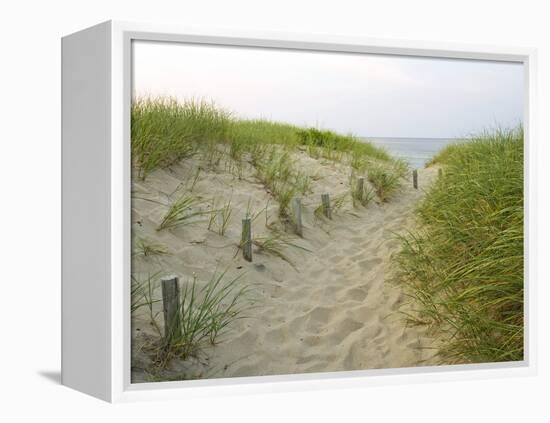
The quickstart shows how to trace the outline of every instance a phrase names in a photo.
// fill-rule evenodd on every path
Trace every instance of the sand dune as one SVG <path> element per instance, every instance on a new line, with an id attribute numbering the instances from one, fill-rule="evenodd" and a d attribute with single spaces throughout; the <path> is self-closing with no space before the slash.
<path id="1" fill-rule="evenodd" d="M 178 274 L 183 284 L 195 274 L 201 280 L 208 280 L 216 269 L 227 270 L 228 275 L 244 274 L 241 282 L 253 284 L 252 295 L 256 303 L 248 318 L 236 321 L 217 346 L 206 348 L 199 356 L 184 361 L 174 360 L 157 377 L 168 379 L 251 376 L 417 366 L 435 364 L 437 350 L 423 327 L 408 327 L 401 312 L 410 307 L 402 290 L 389 283 L 391 269 L 390 256 L 400 248 L 395 236 L 414 226 L 413 208 L 438 170 L 430 168 L 419 170 L 420 190 L 413 189 L 411 181 L 406 181 L 387 203 L 372 202 L 366 207 L 353 208 L 349 198 L 331 221 L 320 221 L 313 212 L 320 202 L 320 193 L 328 192 L 334 198 L 349 191 L 349 167 L 323 160 L 314 160 L 302 152 L 295 155 L 302 169 L 314 176 L 311 193 L 303 197 L 304 215 L 304 234 L 294 242 L 309 251 L 290 247 L 285 252 L 290 262 L 254 249 L 253 263 L 246 262 L 236 248 L 240 239 L 241 221 L 248 203 L 257 211 L 270 206 L 253 223 L 254 235 L 269 233 L 266 224 L 277 220 L 277 205 L 265 188 L 254 177 L 251 169 L 246 170 L 241 180 L 222 170 L 201 172 L 193 191 L 203 202 L 205 208 L 213 197 L 231 198 L 233 209 L 232 219 L 224 236 L 207 230 L 204 220 L 192 225 L 169 230 L 155 231 L 167 208 L 155 202 L 166 202 L 193 177 L 199 164 L 191 159 L 168 170 L 156 170 L 143 182 L 135 180 L 132 223 L 134 235 L 164 245 L 170 254 L 149 258 L 141 257 L 133 259 L 133 274 L 138 277 L 158 272 Z M 151 359 L 142 347 L 154 333 L 145 312 L 141 311 L 133 318 L 133 382 L 148 381 L 151 377 L 147 369 Z"/>

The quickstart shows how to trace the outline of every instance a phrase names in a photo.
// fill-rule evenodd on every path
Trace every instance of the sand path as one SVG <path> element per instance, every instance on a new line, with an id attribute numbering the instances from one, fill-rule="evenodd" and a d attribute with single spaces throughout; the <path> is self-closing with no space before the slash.
<path id="1" fill-rule="evenodd" d="M 362 213 L 359 218 L 341 218 L 322 247 L 300 263 L 294 276 L 264 288 L 266 298 L 255 323 L 248 323 L 240 333 L 226 344 L 218 346 L 215 356 L 219 359 L 223 356 L 229 365 L 222 374 L 226 376 L 242 376 L 254 374 L 277 374 L 418 366 L 432 364 L 436 351 L 432 349 L 432 342 L 423 328 L 407 327 L 399 310 L 405 306 L 406 298 L 401 290 L 388 282 L 391 254 L 398 251 L 399 243 L 394 236 L 414 224 L 413 210 L 417 200 L 422 196 L 422 191 L 404 186 L 399 195 L 399 199 Z M 428 184 L 435 173 L 432 169 L 422 169 L 419 178 Z M 251 344 L 254 352 L 249 354 Z"/>

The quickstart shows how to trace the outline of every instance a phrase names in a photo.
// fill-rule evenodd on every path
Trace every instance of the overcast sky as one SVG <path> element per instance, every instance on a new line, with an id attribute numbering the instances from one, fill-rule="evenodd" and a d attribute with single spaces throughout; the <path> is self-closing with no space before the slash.
<path id="1" fill-rule="evenodd" d="M 505 127 L 515 126 L 522 121 L 524 78 L 522 64 L 371 55 L 358 55 L 265 49 L 201 46 L 171 43 L 134 42 L 134 95 L 172 96 L 182 100 L 193 97 L 211 100 L 244 118 L 264 118 L 307 126 L 314 126 L 367 137 L 460 137 L 498 126 Z"/>

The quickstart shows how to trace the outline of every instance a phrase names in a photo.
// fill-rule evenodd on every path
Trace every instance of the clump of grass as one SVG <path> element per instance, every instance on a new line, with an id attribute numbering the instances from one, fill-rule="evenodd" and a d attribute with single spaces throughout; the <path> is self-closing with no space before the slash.
<path id="1" fill-rule="evenodd" d="M 314 217 L 318 220 L 322 221 L 326 219 L 326 217 L 324 214 L 324 208 L 323 204 L 319 204 L 314 210 Z"/>
<path id="2" fill-rule="evenodd" d="M 521 129 L 486 133 L 460 144 L 449 146 L 433 159 L 445 168 L 445 178 L 439 178 L 429 190 L 418 210 L 421 225 L 420 229 L 404 237 L 402 250 L 395 259 L 399 269 L 396 280 L 405 286 L 420 308 L 415 319 L 436 326 L 442 342 L 442 357 L 449 362 L 493 362 L 523 360 L 523 239 L 523 133 Z"/>
<path id="3" fill-rule="evenodd" d="M 135 243 L 134 256 L 150 257 L 164 255 L 168 254 L 167 249 L 163 246 L 142 238 L 138 238 Z"/>
<path id="4" fill-rule="evenodd" d="M 155 281 L 159 273 L 159 272 L 152 275 L 149 273 L 146 280 L 138 280 L 133 274 L 131 277 L 131 314 L 144 307 L 147 308 L 150 323 L 156 331 L 159 336 L 162 336 L 160 328 L 157 322 L 157 317 L 160 312 L 155 312 L 153 308 L 154 304 L 161 301 L 154 299 L 155 292 L 158 287 Z"/>
<path id="5" fill-rule="evenodd" d="M 322 157 L 322 148 L 317 146 L 313 144 L 308 144 L 306 148 L 306 150 L 309 156 L 315 159 L 318 159 Z"/>
<path id="6" fill-rule="evenodd" d="M 231 199 L 230 199 L 224 203 L 220 209 L 216 208 L 216 202 L 214 202 L 212 208 L 209 212 L 209 217 L 208 230 L 212 230 L 215 224 L 217 227 L 217 233 L 222 236 L 224 236 L 232 216 L 233 210 L 231 203 Z"/>
<path id="7" fill-rule="evenodd" d="M 213 231 L 217 221 L 219 211 L 217 207 L 217 201 L 213 200 L 211 207 L 211 209 L 209 212 L 209 217 L 207 229 L 209 231 Z"/>
<path id="8" fill-rule="evenodd" d="M 218 229 L 218 233 L 223 236 L 228 227 L 231 220 L 231 217 L 233 213 L 233 209 L 231 205 L 231 200 L 225 202 L 220 210 Z"/>
<path id="9" fill-rule="evenodd" d="M 146 305 L 145 300 L 146 284 L 142 281 L 140 281 L 132 275 L 131 278 L 131 312 L 133 313 Z"/>
<path id="10" fill-rule="evenodd" d="M 356 149 L 351 152 L 350 157 L 350 165 L 353 171 L 361 173 L 365 173 L 369 165 L 369 161 L 368 157 L 359 150 Z"/>
<path id="11" fill-rule="evenodd" d="M 249 285 L 238 286 L 242 275 L 227 278 L 226 272 L 216 273 L 202 286 L 195 275 L 191 281 L 184 283 L 181 292 L 179 316 L 179 327 L 181 327 L 181 333 L 177 333 L 171 339 L 170 345 L 164 350 L 162 359 L 165 363 L 170 357 L 178 357 L 184 359 L 196 353 L 206 342 L 213 344 L 219 342 L 219 338 L 235 321 L 246 317 L 244 313 L 252 306 L 245 300 L 249 290 Z"/>
<path id="12" fill-rule="evenodd" d="M 276 184 L 274 194 L 279 203 L 279 216 L 286 219 L 289 215 L 290 204 L 292 200 L 296 195 L 297 191 L 296 187 L 291 185 L 287 183 Z"/>
<path id="13" fill-rule="evenodd" d="M 330 210 L 332 217 L 340 213 L 346 202 L 348 195 L 349 194 L 345 192 L 339 195 L 336 195 L 330 198 Z M 321 201 L 318 206 L 314 210 L 314 216 L 317 221 L 322 222 L 329 220 L 325 215 L 325 211 L 324 206 Z"/>
<path id="14" fill-rule="evenodd" d="M 384 164 L 380 163 L 373 163 L 369 165 L 368 172 L 368 179 L 374 188 L 376 194 L 381 201 L 387 201 L 393 192 L 400 186 L 401 180 L 407 172 L 407 165 L 403 162 L 398 160 L 394 160 L 389 163 Z"/>
<path id="15" fill-rule="evenodd" d="M 364 183 L 362 189 L 360 188 L 356 178 L 353 174 L 350 180 L 350 193 L 352 201 L 353 207 L 357 207 L 360 205 L 364 207 L 367 207 L 374 197 L 374 192 L 370 186 L 366 183 Z"/>
<path id="16" fill-rule="evenodd" d="M 302 192 L 310 188 L 310 182 L 308 177 L 295 169 L 295 165 L 288 152 L 277 148 L 272 148 L 269 155 L 257 164 L 257 178 L 268 188 L 279 204 L 279 215 L 284 218 L 288 217 L 290 203 L 292 199 L 298 192 Z"/>
<path id="17" fill-rule="evenodd" d="M 167 167 L 183 159 L 194 155 L 200 147 L 204 145 L 210 147 L 216 142 L 223 141 L 227 136 L 230 123 L 230 117 L 229 113 L 209 102 L 197 100 L 179 102 L 172 98 L 138 98 L 133 100 L 131 110 L 131 131 L 132 159 L 139 171 L 139 176 L 144 179 L 150 172 L 157 168 Z"/>
<path id="18" fill-rule="evenodd" d="M 169 206 L 168 210 L 159 226 L 157 227 L 157 231 L 191 224 L 195 222 L 195 217 L 204 215 L 206 213 L 199 209 L 195 198 L 190 195 L 183 195 Z"/>
<path id="19" fill-rule="evenodd" d="M 245 216 L 246 218 L 250 218 L 253 223 L 267 208 L 269 204 L 269 200 L 267 200 L 266 205 L 266 206 L 261 209 L 257 211 L 253 210 L 251 199 L 249 198 L 247 202 L 247 206 L 245 212 Z"/>
<path id="20" fill-rule="evenodd" d="M 235 143 L 239 145 L 239 151 L 248 151 L 257 146 L 263 146 L 280 145 L 289 148 L 293 148 L 299 145 L 299 138 L 297 134 L 299 128 L 293 125 L 260 119 L 253 120 L 234 120 L 231 125 L 230 134 L 232 145 Z"/>
<path id="21" fill-rule="evenodd" d="M 193 191 L 196 185 L 199 180 L 201 169 L 200 167 L 197 167 L 190 185 L 189 190 L 191 192 Z"/>
<path id="22" fill-rule="evenodd" d="M 266 235 L 254 238 L 252 242 L 258 247 L 260 253 L 262 252 L 273 255 L 280 258 L 294 267 L 294 264 L 285 253 L 286 249 L 290 247 L 309 252 L 309 250 L 295 243 L 293 237 L 283 231 L 271 228 L 274 229 Z"/>
<path id="23" fill-rule="evenodd" d="M 298 129 L 298 135 L 300 144 L 313 148 L 308 148 L 308 152 L 314 151 L 314 155 L 320 156 L 335 161 L 341 161 L 346 153 L 356 157 L 360 156 L 367 157 L 383 161 L 387 161 L 391 160 L 390 155 L 384 150 L 365 140 L 361 140 L 351 135 L 343 135 L 327 130 L 321 130 L 314 128 Z"/>
<path id="24" fill-rule="evenodd" d="M 345 192 L 341 194 L 334 196 L 335 197 L 331 200 L 331 204 L 332 214 L 336 214 L 340 213 L 341 210 L 345 204 L 348 196 L 348 193 Z"/>
<path id="25" fill-rule="evenodd" d="M 306 194 L 311 192 L 311 177 L 308 175 L 302 172 L 297 172 L 295 176 L 295 183 L 294 183 L 297 191 L 302 194 Z"/>

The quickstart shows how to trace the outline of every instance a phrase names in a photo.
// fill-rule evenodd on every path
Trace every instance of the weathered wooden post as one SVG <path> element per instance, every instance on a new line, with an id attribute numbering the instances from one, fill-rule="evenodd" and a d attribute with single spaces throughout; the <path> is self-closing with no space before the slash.
<path id="1" fill-rule="evenodd" d="M 442 168 L 438 168 L 438 177 L 441 178 L 443 174 Z"/>
<path id="2" fill-rule="evenodd" d="M 418 173 L 417 169 L 414 169 L 413 172 L 413 187 L 416 189 L 418 189 Z"/>
<path id="3" fill-rule="evenodd" d="M 180 303 L 180 295 L 179 290 L 178 277 L 174 276 L 170 276 L 161 279 L 162 294 L 164 321 L 164 332 L 165 340 L 168 344 L 181 335 Z"/>
<path id="4" fill-rule="evenodd" d="M 326 217 L 330 219 L 332 219 L 332 212 L 330 202 L 330 198 L 328 193 L 326 193 L 321 195 L 322 204 L 323 212 Z"/>
<path id="5" fill-rule="evenodd" d="M 244 259 L 250 262 L 252 261 L 252 236 L 251 223 L 251 219 L 248 217 L 242 220 L 242 235 L 241 242 L 243 253 Z"/>
<path id="6" fill-rule="evenodd" d="M 303 236 L 302 219 L 302 213 L 301 198 L 297 197 L 294 197 L 292 205 L 293 219 L 295 227 L 295 233 L 301 237 Z"/>
<path id="7" fill-rule="evenodd" d="M 365 178 L 361 177 L 357 179 L 356 195 L 357 199 L 362 203 L 364 199 L 364 179 Z"/>

